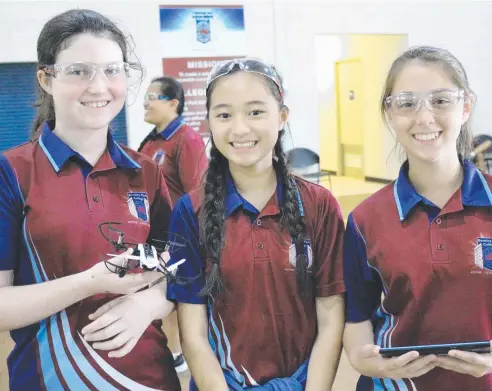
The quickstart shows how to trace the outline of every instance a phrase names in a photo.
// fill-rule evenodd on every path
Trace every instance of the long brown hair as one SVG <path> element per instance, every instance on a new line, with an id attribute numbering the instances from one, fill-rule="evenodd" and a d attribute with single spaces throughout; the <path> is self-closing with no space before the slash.
<path id="1" fill-rule="evenodd" d="M 465 99 L 474 102 L 475 96 L 469 85 L 468 77 L 463 66 L 459 60 L 447 50 L 439 48 L 427 46 L 417 46 L 409 49 L 401 54 L 393 63 L 388 73 L 381 98 L 380 105 L 380 111 L 384 122 L 388 126 L 386 114 L 386 97 L 391 96 L 395 81 L 398 76 L 405 67 L 410 63 L 414 61 L 419 61 L 428 64 L 435 64 L 441 66 L 448 74 L 455 85 L 459 88 L 465 90 Z M 469 155 L 472 150 L 473 135 L 470 124 L 471 116 L 462 126 L 457 142 L 457 151 L 460 159 L 464 159 Z"/>
<path id="2" fill-rule="evenodd" d="M 98 37 L 106 37 L 111 39 L 118 44 L 122 51 L 123 57 L 123 61 L 128 63 L 129 51 L 129 45 L 122 31 L 110 20 L 104 16 L 92 10 L 78 9 L 72 9 L 58 15 L 49 20 L 44 26 L 38 38 L 37 45 L 37 57 L 38 59 L 37 70 L 41 70 L 47 65 L 51 65 L 55 64 L 59 53 L 70 45 L 71 40 L 78 35 L 85 33 L 89 33 Z M 38 99 L 34 106 L 38 108 L 36 117 L 32 127 L 32 135 L 35 135 L 37 131 L 44 122 L 49 122 L 51 127 L 54 128 L 56 122 L 53 98 L 38 83 Z M 141 69 L 140 65 L 135 63 L 130 63 L 130 66 L 134 69 Z"/>

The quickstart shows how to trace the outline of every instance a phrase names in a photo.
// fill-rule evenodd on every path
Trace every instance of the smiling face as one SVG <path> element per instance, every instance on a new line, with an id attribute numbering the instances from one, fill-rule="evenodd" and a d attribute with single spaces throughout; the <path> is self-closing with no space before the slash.
<path id="1" fill-rule="evenodd" d="M 272 164 L 273 150 L 278 139 L 279 133 L 287 119 L 287 111 L 281 108 L 275 97 L 269 89 L 268 82 L 264 76 L 242 71 L 238 71 L 217 79 L 210 97 L 209 108 L 209 126 L 215 145 L 222 155 L 228 159 L 230 165 L 259 169 Z"/>
<path id="2" fill-rule="evenodd" d="M 468 120 L 471 110 L 471 105 L 464 97 L 463 92 L 452 80 L 448 73 L 440 66 L 436 64 L 427 64 L 416 60 L 407 64 L 396 77 L 391 93 L 392 104 L 386 110 L 389 124 L 394 131 L 397 141 L 403 146 L 410 161 L 433 162 L 441 161 L 457 155 L 457 141 L 463 124 Z M 415 109 L 406 111 L 406 107 Z M 407 97 L 414 97 L 413 101 Z"/>
<path id="3" fill-rule="evenodd" d="M 168 123 L 178 116 L 177 109 L 179 103 L 177 99 L 152 99 L 148 98 L 144 103 L 145 114 L 144 115 L 144 120 L 148 123 L 158 126 L 164 123 Z M 146 95 L 148 97 L 154 97 L 165 96 L 162 86 L 160 82 L 152 82 L 147 90 Z"/>
<path id="4" fill-rule="evenodd" d="M 99 37 L 89 34 L 80 34 L 72 39 L 67 48 L 61 51 L 57 57 L 56 64 L 63 66 L 79 63 L 94 64 L 109 64 L 103 70 L 99 69 L 91 80 L 80 77 L 81 73 L 78 67 L 65 67 L 65 70 L 56 72 L 55 77 L 48 77 L 43 70 L 38 72 L 38 79 L 43 87 L 53 98 L 56 117 L 56 127 L 86 130 L 97 130 L 102 129 L 107 130 L 108 125 L 121 110 L 125 101 L 127 89 L 127 80 L 125 70 L 120 67 L 117 75 L 115 65 L 123 63 L 123 54 L 121 48 L 114 40 L 104 37 Z"/>

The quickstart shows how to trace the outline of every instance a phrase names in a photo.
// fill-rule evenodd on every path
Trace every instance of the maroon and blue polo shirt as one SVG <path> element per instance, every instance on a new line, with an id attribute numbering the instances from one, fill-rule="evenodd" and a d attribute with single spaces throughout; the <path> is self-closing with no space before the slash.
<path id="1" fill-rule="evenodd" d="M 492 339 L 492 266 L 486 262 L 492 257 L 492 232 L 492 177 L 482 174 L 472 163 L 464 162 L 464 183 L 441 210 L 418 193 L 408 179 L 408 163 L 404 164 L 396 181 L 388 185 L 364 201 L 349 215 L 344 245 L 344 270 L 347 293 L 347 322 L 356 322 L 371 320 L 374 327 L 374 343 L 381 347 L 484 341 Z M 478 378 L 436 368 L 423 376 L 412 379 L 372 379 L 362 376 L 356 390 L 417 391 L 451 390 L 462 391 L 484 391 L 492 389 L 492 375 Z"/>
<path id="2" fill-rule="evenodd" d="M 306 299 L 302 299 L 298 293 L 295 274 L 295 257 L 290 256 L 295 248 L 287 230 L 282 231 L 280 224 L 280 207 L 284 199 L 282 182 L 278 180 L 277 190 L 262 210 L 258 210 L 238 193 L 231 176 L 227 170 L 224 223 L 225 235 L 220 264 L 221 275 L 227 290 L 214 297 L 203 297 L 198 294 L 204 285 L 204 273 L 210 272 L 211 262 L 203 258 L 199 238 L 199 217 L 204 203 L 204 185 L 177 200 L 171 219 L 170 231 L 188 239 L 188 245 L 172 254 L 171 264 L 185 257 L 187 261 L 179 267 L 177 276 L 187 278 L 200 277 L 191 284 L 183 285 L 173 284 L 168 287 L 168 298 L 183 303 L 207 305 L 209 318 L 209 342 L 224 372 L 242 386 L 260 385 L 272 379 L 291 377 L 309 358 L 317 334 L 315 298 L 340 294 L 344 292 L 342 257 L 344 224 L 338 203 L 327 189 L 298 178 L 294 181 L 298 189 L 298 207 L 305 215 L 307 234 L 304 250 L 309 256 L 310 288 Z"/>
<path id="3" fill-rule="evenodd" d="M 155 128 L 146 138 L 138 150 L 151 158 L 162 167 L 173 205 L 179 197 L 199 186 L 203 176 L 208 166 L 208 159 L 205 150 L 205 145 L 201 136 L 190 127 L 185 124 L 184 119 L 180 116 L 174 120 L 162 131 L 158 133 Z"/>
<path id="4" fill-rule="evenodd" d="M 146 157 L 116 143 L 109 131 L 107 149 L 93 167 L 55 135 L 46 125 L 38 138 L 3 153 L 0 159 L 0 270 L 14 270 L 14 286 L 42 283 L 84 271 L 101 261 L 107 259 L 106 253 L 114 252 L 114 248 L 98 231 L 99 224 L 110 221 L 122 223 L 116 227 L 123 231 L 127 242 L 143 243 L 151 239 L 165 239 L 171 210 L 169 194 L 162 174 L 156 164 Z M 160 327 L 161 321 L 153 322 L 144 333 L 133 350 L 124 358 L 108 358 L 107 351 L 95 350 L 81 338 L 81 329 L 90 322 L 88 315 L 117 296 L 103 293 L 85 299 L 35 324 L 11 331 L 15 346 L 8 359 L 11 391 L 105 390 L 118 390 L 147 391 L 154 390 L 179 391 L 180 387 L 166 339 Z"/>

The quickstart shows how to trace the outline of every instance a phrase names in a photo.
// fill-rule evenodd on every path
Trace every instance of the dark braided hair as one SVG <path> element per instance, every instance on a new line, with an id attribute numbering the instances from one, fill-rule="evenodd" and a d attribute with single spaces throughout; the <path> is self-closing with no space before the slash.
<path id="1" fill-rule="evenodd" d="M 205 286 L 201 292 L 205 295 L 215 292 L 220 292 L 224 287 L 223 283 L 220 277 L 220 269 L 219 267 L 220 257 L 224 242 L 225 199 L 226 191 L 226 169 L 228 165 L 227 160 L 216 147 L 211 138 L 212 145 L 211 145 L 209 165 L 205 182 L 205 195 L 203 211 L 201 215 L 202 219 L 200 224 L 201 230 L 202 241 L 204 252 L 211 260 L 212 264 L 212 269 L 206 279 Z"/>
<path id="2" fill-rule="evenodd" d="M 225 287 L 220 275 L 220 258 L 224 242 L 225 199 L 226 191 L 226 171 L 229 163 L 216 147 L 212 137 L 211 144 L 209 167 L 205 179 L 205 196 L 203 209 L 200 215 L 200 233 L 203 251 L 206 258 L 211 260 L 212 268 L 206 279 L 205 285 L 201 292 L 202 296 L 221 292 Z M 284 190 L 283 202 L 280 206 L 281 214 L 281 224 L 282 230 L 288 230 L 296 249 L 296 279 L 298 291 L 301 296 L 306 297 L 309 283 L 308 270 L 308 260 L 305 254 L 304 247 L 307 230 L 304 219 L 301 215 L 301 208 L 299 204 L 298 191 L 285 156 L 282 145 L 282 137 L 285 132 L 282 128 L 274 148 L 274 152 L 276 160 L 275 168 Z M 280 110 L 286 109 L 283 103 L 283 99 L 278 87 L 270 78 L 263 77 L 264 81 L 272 94 L 278 102 Z M 217 81 L 213 81 L 207 89 L 206 97 L 207 112 L 209 112 L 211 97 Z M 240 70 L 236 67 L 229 74 Z"/>
<path id="3" fill-rule="evenodd" d="M 278 177 L 282 181 L 282 185 L 284 190 L 284 203 L 280 206 L 281 214 L 281 225 L 282 229 L 287 229 L 295 246 L 296 256 L 296 280 L 299 293 L 303 296 L 307 296 L 308 282 L 308 260 L 306 256 L 304 247 L 307 230 L 305 220 L 301 215 L 301 211 L 300 198 L 298 198 L 298 190 L 293 177 L 290 172 L 290 168 L 283 150 L 282 143 L 282 136 L 286 131 L 282 130 L 275 146 L 274 151 L 277 158 L 277 170 L 279 173 Z"/>

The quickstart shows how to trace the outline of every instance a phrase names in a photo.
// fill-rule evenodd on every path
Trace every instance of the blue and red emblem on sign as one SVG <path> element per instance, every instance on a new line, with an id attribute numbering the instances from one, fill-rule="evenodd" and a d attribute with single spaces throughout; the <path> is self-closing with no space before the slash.
<path id="1" fill-rule="evenodd" d="M 211 33 L 210 18 L 204 17 L 206 18 L 196 18 L 196 32 L 197 40 L 202 43 L 206 43 L 210 42 L 211 38 Z"/>
<path id="2" fill-rule="evenodd" d="M 128 192 L 128 205 L 130 213 L 135 217 L 145 222 L 149 222 L 149 206 L 148 197 L 147 193 L 143 192 Z"/>

